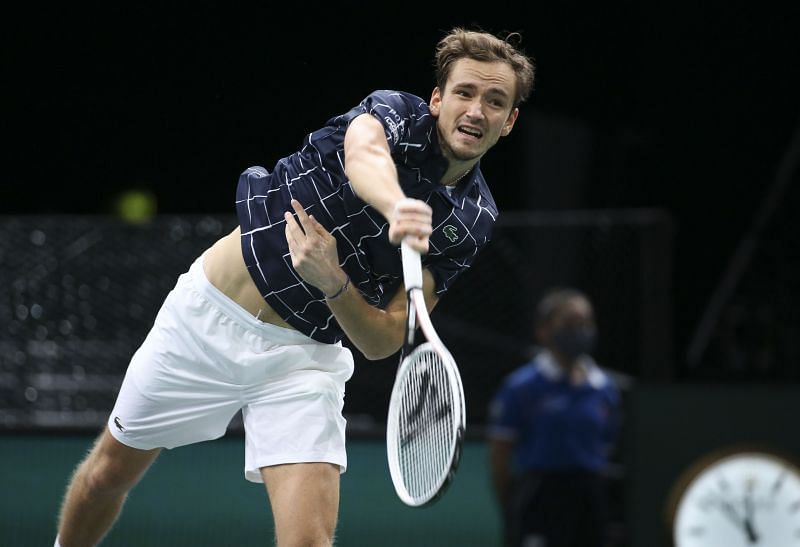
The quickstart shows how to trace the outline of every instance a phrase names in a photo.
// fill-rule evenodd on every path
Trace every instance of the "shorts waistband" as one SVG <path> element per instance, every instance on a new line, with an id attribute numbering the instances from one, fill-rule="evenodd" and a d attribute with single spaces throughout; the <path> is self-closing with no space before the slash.
<path id="1" fill-rule="evenodd" d="M 298 331 L 261 321 L 252 315 L 232 300 L 208 280 L 203 268 L 204 253 L 194 261 L 189 270 L 188 277 L 194 288 L 224 313 L 249 330 L 280 344 L 323 344 Z"/>

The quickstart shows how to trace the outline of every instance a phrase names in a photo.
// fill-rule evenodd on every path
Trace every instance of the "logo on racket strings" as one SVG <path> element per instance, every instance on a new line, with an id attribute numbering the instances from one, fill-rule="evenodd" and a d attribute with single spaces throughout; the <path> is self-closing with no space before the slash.
<path id="1" fill-rule="evenodd" d="M 440 399 L 440 393 L 431 383 L 431 377 L 429 371 L 424 371 L 419 376 L 419 388 L 416 394 L 416 398 L 407 417 L 406 427 L 401 428 L 401 447 L 404 447 L 415 439 L 421 433 L 449 415 L 449 405 L 447 401 Z"/>

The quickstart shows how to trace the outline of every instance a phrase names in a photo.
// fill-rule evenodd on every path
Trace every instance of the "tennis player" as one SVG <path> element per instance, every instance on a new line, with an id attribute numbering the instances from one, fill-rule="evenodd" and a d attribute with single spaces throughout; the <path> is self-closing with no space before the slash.
<path id="1" fill-rule="evenodd" d="M 498 212 L 478 164 L 485 153 L 512 130 L 521 104 L 531 93 L 534 74 L 533 62 L 506 38 L 456 28 L 436 45 L 437 81 L 429 102 L 404 91 L 375 91 L 347 113 L 331 118 L 324 127 L 309 134 L 300 150 L 280 160 L 270 171 L 262 167 L 248 168 L 239 178 L 236 202 L 239 226 L 208 249 L 179 279 L 165 301 L 146 340 L 132 358 L 107 427 L 73 476 L 63 503 L 56 545 L 71 547 L 95 545 L 111 527 L 130 488 L 138 482 L 162 448 L 173 448 L 223 436 L 234 413 L 242 409 L 245 431 L 245 478 L 266 484 L 279 546 L 332 545 L 339 503 L 339 475 L 346 469 L 345 422 L 342 413 L 345 383 L 353 373 L 353 355 L 340 343 L 345 335 L 369 360 L 390 356 L 401 347 L 407 313 L 398 243 L 404 239 L 423 254 L 425 300 L 431 308 L 488 241 Z"/>

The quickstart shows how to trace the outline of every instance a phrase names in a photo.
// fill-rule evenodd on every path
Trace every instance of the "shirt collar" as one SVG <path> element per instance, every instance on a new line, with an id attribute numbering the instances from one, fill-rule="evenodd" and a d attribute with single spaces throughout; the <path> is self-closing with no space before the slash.
<path id="1" fill-rule="evenodd" d="M 591 356 L 585 355 L 579 358 L 577 365 L 585 372 L 586 382 L 595 389 L 601 389 L 607 384 L 607 378 Z M 551 381 L 558 381 L 562 380 L 565 372 L 556 362 L 552 354 L 547 350 L 542 350 L 535 359 L 538 369 L 544 377 Z"/>
<path id="2" fill-rule="evenodd" d="M 465 198 L 470 198 L 477 199 L 480 194 L 480 186 L 479 182 L 480 176 L 479 162 L 465 175 L 451 191 L 448 191 L 447 187 L 440 183 L 437 191 L 454 206 L 463 210 Z"/>

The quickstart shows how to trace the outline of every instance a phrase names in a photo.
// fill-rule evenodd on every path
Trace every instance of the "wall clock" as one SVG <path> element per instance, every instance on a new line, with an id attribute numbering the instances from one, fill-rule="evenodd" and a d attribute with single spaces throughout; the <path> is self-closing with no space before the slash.
<path id="1" fill-rule="evenodd" d="M 667 510 L 667 518 L 674 547 L 800 547 L 800 470 L 793 459 L 767 449 L 731 448 L 708 454 L 687 469 L 673 486 Z"/>

